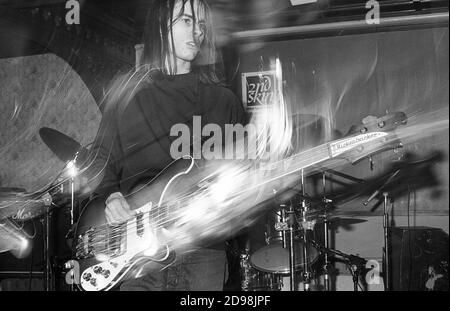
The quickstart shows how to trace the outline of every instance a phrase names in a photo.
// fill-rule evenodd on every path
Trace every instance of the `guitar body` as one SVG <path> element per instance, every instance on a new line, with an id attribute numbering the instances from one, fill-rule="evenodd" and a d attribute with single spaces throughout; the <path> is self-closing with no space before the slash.
<path id="1" fill-rule="evenodd" d="M 79 286 L 82 290 L 93 291 L 108 290 L 114 287 L 127 276 L 133 277 L 132 272 L 137 273 L 138 268 L 143 266 L 145 262 L 154 262 L 167 261 L 165 254 L 169 254 L 165 248 L 163 254 L 159 254 L 152 244 L 152 239 L 161 232 L 155 232 L 152 219 L 162 218 L 157 208 L 159 203 L 174 200 L 195 184 L 192 177 L 195 164 L 193 159 L 186 160 L 182 159 L 176 161 L 160 173 L 158 177 L 148 183 L 135 186 L 129 195 L 124 196 L 130 206 L 136 213 L 137 217 L 121 224 L 113 225 L 108 225 L 106 220 L 104 199 L 97 198 L 90 201 L 84 208 L 81 214 L 75 230 L 73 253 L 79 264 L 80 272 L 80 282 Z"/>

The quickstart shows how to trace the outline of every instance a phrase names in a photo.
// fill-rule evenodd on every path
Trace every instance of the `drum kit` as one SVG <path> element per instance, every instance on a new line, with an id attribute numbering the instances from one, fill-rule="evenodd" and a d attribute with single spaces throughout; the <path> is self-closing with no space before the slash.
<path id="1" fill-rule="evenodd" d="M 358 256 L 343 253 L 330 247 L 330 234 L 332 229 L 342 226 L 349 226 L 367 221 L 355 217 L 356 215 L 335 212 L 332 200 L 328 199 L 325 193 L 327 176 L 332 170 L 324 170 L 321 175 L 323 190 L 323 195 L 320 200 L 309 197 L 305 191 L 305 180 L 302 172 L 300 190 L 290 189 L 297 193 L 286 202 L 281 202 L 275 197 L 272 209 L 262 218 L 260 222 L 245 234 L 243 240 L 239 242 L 238 250 L 240 263 L 240 286 L 242 291 L 298 291 L 302 284 L 302 290 L 323 290 L 328 291 L 332 290 L 331 277 L 333 260 L 341 261 L 354 268 L 353 278 L 355 291 L 358 291 L 359 275 L 365 268 L 367 260 Z M 339 172 L 335 173 L 341 177 L 345 177 L 352 181 L 362 182 L 361 180 Z"/>

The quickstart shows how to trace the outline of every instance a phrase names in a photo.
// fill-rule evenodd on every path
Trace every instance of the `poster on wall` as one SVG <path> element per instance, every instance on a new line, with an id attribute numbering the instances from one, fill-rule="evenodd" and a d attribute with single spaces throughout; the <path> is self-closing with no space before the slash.
<path id="1" fill-rule="evenodd" d="M 245 108 L 247 112 L 252 113 L 258 112 L 258 110 L 268 105 L 274 104 L 273 103 L 275 91 L 275 71 L 262 71 L 258 72 L 254 72 L 242 73 L 242 100 Z"/>

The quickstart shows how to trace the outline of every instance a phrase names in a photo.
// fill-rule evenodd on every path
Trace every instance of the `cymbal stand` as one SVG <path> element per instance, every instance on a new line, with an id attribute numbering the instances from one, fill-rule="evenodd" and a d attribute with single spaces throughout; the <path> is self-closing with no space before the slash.
<path id="1" fill-rule="evenodd" d="M 73 227 L 74 223 L 74 218 L 75 198 L 75 191 L 74 186 L 75 178 L 78 173 L 78 170 L 76 166 L 77 162 L 77 157 L 78 159 L 79 152 L 77 152 L 72 162 L 73 164 L 73 173 L 69 176 L 71 177 L 70 181 L 71 189 L 71 200 L 70 219 L 70 224 L 71 228 Z"/>
<path id="2" fill-rule="evenodd" d="M 76 166 L 78 154 L 78 151 L 75 157 L 72 161 L 69 162 L 70 166 L 71 165 L 69 169 L 70 170 L 69 174 L 70 180 L 70 192 L 71 196 L 70 205 L 70 228 L 67 234 L 66 235 L 66 239 L 68 239 L 72 237 L 74 229 L 75 219 L 74 210 L 75 212 L 75 177 L 76 177 L 78 173 L 78 169 Z"/>
<path id="3" fill-rule="evenodd" d="M 324 244 L 325 248 L 329 249 L 329 229 L 328 225 L 329 225 L 327 217 L 328 211 L 328 204 L 332 201 L 326 198 L 326 174 L 325 170 L 322 174 L 323 197 L 323 201 L 325 205 L 324 214 L 324 229 L 323 227 L 324 233 Z M 324 264 L 323 268 L 324 272 L 324 285 L 325 291 L 330 291 L 330 264 L 329 257 L 327 252 L 325 252 L 324 255 Z"/>
<path id="4" fill-rule="evenodd" d="M 66 238 L 71 235 L 73 239 L 74 221 L 74 177 L 76 177 L 72 175 L 70 179 L 71 193 L 71 197 L 70 216 L 70 227 L 69 231 L 66 235 Z M 72 282 L 69 286 L 70 291 L 74 291 L 74 281 L 75 277 L 73 267 L 69 271 Z M 76 156 L 73 164 L 75 167 L 76 160 Z"/>
<path id="5" fill-rule="evenodd" d="M 388 197 L 388 192 L 383 192 L 384 201 L 383 222 L 384 245 L 383 250 L 383 257 L 384 283 L 385 291 L 389 291 L 391 289 L 390 286 L 391 283 L 390 268 L 389 237 L 388 229 L 389 225 L 388 202 L 389 202 Z"/>
<path id="6" fill-rule="evenodd" d="M 52 215 L 51 208 L 52 200 L 49 194 L 45 194 L 43 198 L 44 198 L 44 204 L 46 208 L 44 219 L 41 221 L 44 227 L 45 233 L 43 240 L 43 249 L 44 257 L 43 255 L 44 263 L 44 282 L 43 286 L 45 291 L 50 291 L 54 290 L 53 281 L 53 275 L 52 258 L 51 254 L 52 250 L 51 242 L 50 238 L 52 233 L 51 229 L 52 225 Z"/>
<path id="7" fill-rule="evenodd" d="M 302 214 L 303 244 L 302 246 L 303 250 L 303 277 L 304 291 L 309 291 L 310 289 L 311 274 L 309 271 L 308 261 L 307 240 L 307 234 L 308 226 L 306 226 L 308 220 L 307 217 L 308 208 L 306 203 L 305 196 L 306 195 L 305 190 L 304 171 L 302 168 L 301 173 L 302 198 Z"/>
<path id="8" fill-rule="evenodd" d="M 291 203 L 289 206 L 289 211 L 287 212 L 288 216 L 288 220 L 289 240 L 289 255 L 290 277 L 290 290 L 292 291 L 296 291 L 297 289 L 297 283 L 295 279 L 295 232 L 294 228 L 295 220 L 294 205 L 291 201 Z"/>
<path id="9" fill-rule="evenodd" d="M 75 206 L 75 178 L 78 173 L 78 168 L 76 167 L 77 159 L 79 155 L 79 150 L 71 162 L 71 166 L 70 168 L 71 172 L 69 173 L 70 177 L 71 198 L 70 209 L 70 227 L 69 231 L 66 235 L 66 239 L 71 238 L 73 239 L 75 218 L 74 216 Z M 72 265 L 71 261 L 65 263 L 65 267 L 70 275 L 71 281 L 69 285 L 70 291 L 74 291 L 75 287 L 74 288 L 75 279 L 74 268 Z"/>

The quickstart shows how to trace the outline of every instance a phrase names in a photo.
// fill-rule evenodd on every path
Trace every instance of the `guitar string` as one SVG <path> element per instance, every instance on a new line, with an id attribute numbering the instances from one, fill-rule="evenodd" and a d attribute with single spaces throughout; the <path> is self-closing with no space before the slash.
<path id="1" fill-rule="evenodd" d="M 90 252 L 91 255 L 104 254 L 104 251 L 110 252 L 112 248 L 113 249 L 119 248 L 122 244 L 123 243 L 122 239 L 116 239 L 112 242 L 108 243 L 103 240 L 104 236 L 96 236 L 93 241 L 88 245 L 94 249 Z M 85 247 L 78 245 L 77 246 L 77 251 L 83 251 Z M 123 230 L 124 232 L 126 228 L 122 228 L 122 230 L 117 230 L 120 231 L 120 237 L 123 238 Z M 127 249 L 127 251 L 131 250 L 133 249 Z"/>
<path id="2" fill-rule="evenodd" d="M 287 160 L 291 160 L 295 158 L 303 155 L 308 152 L 312 152 L 318 149 L 323 149 L 325 145 L 328 156 L 317 161 L 318 162 L 325 160 L 330 157 L 328 147 L 329 144 L 323 144 L 318 146 L 317 146 L 308 150 L 304 152 L 299 153 L 280 161 L 276 162 L 270 165 L 275 165 L 281 161 L 285 162 Z M 157 216 L 155 223 L 159 226 L 163 226 L 166 223 L 174 221 L 174 218 L 168 218 L 165 214 L 160 220 Z M 123 236 L 123 228 L 113 228 L 111 236 L 114 238 L 119 237 L 116 235 Z M 103 228 L 96 229 L 96 234 L 103 233 L 103 231 L 109 229 L 107 225 Z M 294 170 L 304 169 L 306 165 L 304 164 L 299 166 Z M 306 162 L 307 165 L 310 159 L 303 159 L 303 162 Z M 284 176 L 292 173 L 292 171 L 281 175 Z M 280 176 L 270 179 L 272 180 L 280 178 Z M 148 216 L 144 219 L 151 216 L 151 214 L 147 212 Z M 311 156 L 311 160 L 315 157 Z M 257 187 L 261 187 L 260 183 Z M 133 229 L 134 225 L 130 228 Z M 269 181 L 265 181 L 266 184 Z M 248 192 L 248 189 L 244 190 Z M 317 164 L 316 162 L 312 164 Z M 157 222 L 161 221 L 161 223 Z M 123 222 L 126 223 L 128 222 Z M 137 229 L 137 224 L 136 227 Z"/>
<path id="3" fill-rule="evenodd" d="M 53 187 L 48 188 L 44 189 L 45 191 L 44 193 L 40 193 L 43 191 L 36 191 L 33 193 L 28 194 L 23 198 L 30 198 L 30 199 L 26 201 L 22 201 L 26 204 L 28 202 L 38 202 L 42 200 L 39 199 L 44 194 L 51 191 L 52 190 L 56 189 L 66 182 L 68 181 L 66 180 L 61 180 L 61 181 L 53 185 Z M 285 159 L 273 163 L 270 165 L 275 165 L 280 164 L 280 162 L 291 159 L 304 153 L 311 152 L 315 149 L 318 148 L 328 145 L 328 143 L 323 144 L 299 153 L 291 156 Z M 158 173 L 156 177 L 151 179 L 154 180 L 157 176 L 162 175 L 160 174 L 168 168 L 166 167 L 159 173 Z M 1 208 L 5 208 L 9 206 L 10 205 L 5 205 Z M 11 205 L 18 202 L 14 201 L 10 203 L 12 204 Z M 61 173 L 54 179 L 56 179 L 63 173 Z M 178 160 L 174 160 L 171 164 L 172 164 Z"/>
<path id="4" fill-rule="evenodd" d="M 448 120 L 445 120 L 446 123 L 444 124 L 446 129 L 448 126 Z M 389 137 L 394 140 L 399 138 L 394 134 L 394 137 Z M 404 134 L 405 130 L 404 128 L 403 130 L 402 135 L 399 136 L 408 136 Z M 317 148 L 322 147 L 327 145 L 329 144 L 322 144 L 324 145 L 317 146 Z M 385 140 L 384 143 L 387 143 L 387 139 L 386 135 L 383 139 Z M 427 129 L 433 128 L 433 125 L 429 126 L 428 127 Z M 299 154 L 297 154 L 290 158 L 301 155 L 301 153 Z M 97 231 L 100 232 L 101 232 L 101 230 Z M 398 132 L 395 134 L 399 134 Z M 313 147 L 311 150 L 314 149 Z M 415 130 L 414 132 L 416 132 Z M 288 157 L 287 159 L 289 159 Z M 171 219 L 170 221 L 172 221 Z"/>
<path id="5" fill-rule="evenodd" d="M 109 225 L 105 224 L 96 228 L 91 234 L 98 235 L 101 233 L 108 233 L 105 231 L 110 231 L 109 237 L 110 236 L 115 239 L 115 232 L 117 232 L 117 234 L 122 235 L 122 228 L 112 228 L 114 229 L 110 230 L 107 229 L 111 229 Z M 153 218 L 158 226 L 162 226 L 166 223 L 170 222 L 175 220 L 172 218 L 167 218 L 167 216 L 166 215 L 154 217 L 153 213 L 146 213 L 147 214 L 146 216 L 142 218 L 142 220 L 153 217 Z M 323 148 L 323 145 L 312 148 L 307 152 L 313 151 L 317 149 Z M 306 152 L 302 152 L 293 156 L 288 158 L 288 159 L 292 159 L 299 156 L 300 155 Z M 124 226 L 126 222 L 116 225 L 119 226 Z M 309 159 L 304 159 L 303 162 L 309 162 Z M 306 165 L 301 165 L 299 169 L 300 169 Z M 236 194 L 236 196 L 243 192 L 242 190 L 240 193 Z M 248 192 L 248 189 L 244 190 Z M 132 226 L 131 229 L 135 229 Z M 134 221 L 135 217 L 133 217 Z M 312 155 L 311 158 L 313 158 Z M 326 143 L 325 146 L 327 145 Z"/>
<path id="6" fill-rule="evenodd" d="M 156 220 L 157 223 L 159 221 L 161 216 L 155 215 L 157 216 L 153 215 L 156 213 L 158 214 L 161 209 L 164 209 L 164 207 L 160 207 L 162 208 L 157 208 L 157 210 L 144 213 L 147 214 L 142 218 L 140 219 L 145 220 L 147 220 L 147 218 L 151 218 Z M 90 232 L 93 233 L 98 233 L 102 231 L 103 230 L 107 230 L 112 225 L 106 224 L 98 226 L 94 229 L 95 230 Z M 137 216 L 133 216 L 130 220 L 122 222 L 114 226 L 118 226 L 123 225 L 129 221 L 133 221 L 136 217 Z M 177 201 L 181 201 L 188 198 L 197 195 L 194 193 L 184 197 L 182 197 Z M 236 197 L 249 189 L 246 189 L 235 194 Z M 269 181 L 265 181 L 255 186 L 256 187 L 258 187 L 265 183 Z M 291 172 L 290 172 L 286 174 L 291 174 Z M 165 205 L 168 206 L 172 206 L 170 205 Z M 309 162 L 307 161 L 305 160 L 305 162 Z M 165 214 L 165 212 L 161 213 Z M 297 169 L 301 169 L 301 166 L 300 168 Z"/>
<path id="7" fill-rule="evenodd" d="M 139 231 L 139 227 L 146 229 L 144 224 L 140 225 L 135 220 L 131 225 L 127 226 L 124 223 L 119 226 L 114 226 L 109 232 L 102 229 L 102 234 L 97 233 L 97 234 L 91 236 L 91 242 L 87 244 L 90 247 L 103 246 L 108 243 L 103 240 L 106 236 L 109 240 L 113 240 L 121 238 L 125 238 L 130 232 L 134 230 Z M 168 223 L 176 221 L 183 218 L 185 215 L 181 215 L 174 217 L 162 217 L 160 221 L 149 225 L 153 226 L 155 227 L 151 229 L 155 231 L 158 229 L 164 228 Z M 76 244 L 76 250 L 84 250 L 85 248 L 84 242 Z M 108 246 L 116 246 L 122 243 L 120 240 L 116 242 L 110 242 Z"/>
<path id="8" fill-rule="evenodd" d="M 99 236 L 101 237 L 106 235 L 109 239 L 113 239 L 123 237 L 125 229 L 127 230 L 131 229 L 132 230 L 136 229 L 140 225 L 136 222 L 130 227 L 125 227 L 125 225 L 128 221 L 113 227 L 109 232 L 108 233 L 108 229 L 111 229 L 108 225 L 104 225 L 104 228 L 97 229 L 95 232 L 90 233 L 93 234 L 94 238 Z M 179 218 L 183 217 L 183 215 L 179 216 L 175 219 L 174 217 L 170 218 L 165 215 L 154 217 L 150 217 L 152 216 L 150 212 L 147 212 L 145 217 L 141 217 L 141 221 L 148 218 L 151 218 L 155 220 L 156 228 L 160 227 L 164 227 L 165 224 L 172 222 Z M 100 242 L 96 243 L 95 242 L 88 245 L 93 247 L 100 244 L 104 244 L 104 242 Z M 79 249 L 84 249 L 83 245 L 80 245 Z M 307 159 L 303 161 L 308 162 Z M 105 233 L 102 235 L 99 233 Z M 133 217 L 134 222 L 135 217 Z M 125 234 L 129 234 L 128 232 Z"/>
<path id="9" fill-rule="evenodd" d="M 29 201 L 42 201 L 37 198 L 43 197 L 42 195 L 55 189 L 66 182 L 68 180 L 61 180 L 60 182 L 54 185 L 50 188 L 42 188 L 43 190 L 34 191 L 34 193 L 25 195 L 32 199 Z M 422 133 L 432 130 L 441 130 L 444 128 L 448 128 L 448 119 L 441 121 L 445 123 L 445 126 L 442 126 L 439 122 L 428 124 L 423 128 Z M 403 139 L 411 136 L 411 132 L 415 132 L 419 131 L 411 126 L 412 131 L 408 131 L 409 126 L 404 126 L 402 133 L 402 135 L 397 135 L 400 133 L 398 132 L 393 136 L 402 136 Z M 311 151 L 315 148 L 323 147 L 341 140 L 343 140 L 358 136 L 358 134 L 350 136 L 320 145 L 312 148 L 306 151 L 305 152 Z M 62 173 L 62 172 L 54 179 L 56 180 Z M 300 153 L 293 156 L 297 156 L 304 152 L 300 152 Z M 3 209 L 10 205 L 2 206 Z M 18 202 L 11 202 L 11 205 L 16 203 Z M 397 137 L 394 137 L 393 140 L 397 139 Z M 388 133 L 385 129 L 384 133 Z M 358 145 L 353 148 L 354 150 Z M 396 124 L 398 123 L 394 122 L 392 123 Z M 389 130 L 390 132 L 393 130 Z M 387 137 L 384 138 L 387 139 Z"/>
<path id="10" fill-rule="evenodd" d="M 317 146 L 302 152 L 293 155 L 285 159 L 269 164 L 273 166 L 285 161 L 291 160 L 296 157 L 300 156 L 305 153 L 309 152 L 313 152 L 316 149 L 327 148 L 327 150 L 330 143 L 334 143 L 340 140 L 340 139 L 332 142 L 328 142 L 324 144 Z M 30 194 L 26 195 L 32 199 L 27 202 L 33 201 L 37 198 L 42 196 L 42 193 L 38 192 L 35 192 L 35 194 Z M 46 192 L 48 192 L 59 187 L 60 185 L 64 184 L 67 180 L 66 181 L 62 180 L 62 181 L 56 184 L 52 187 L 48 189 L 46 189 Z M 7 204 L 6 206 L 2 206 L 2 208 L 5 208 L 9 206 Z M 11 202 L 11 205 L 15 203 L 18 203 L 16 202 Z M 343 138 L 345 139 L 352 138 L 350 137 L 346 137 L 348 138 Z M 166 169 L 164 167 L 163 171 Z M 157 176 L 160 175 L 159 173 Z M 23 203 L 27 204 L 26 202 Z M 35 198 L 32 197 L 35 196 Z"/>

